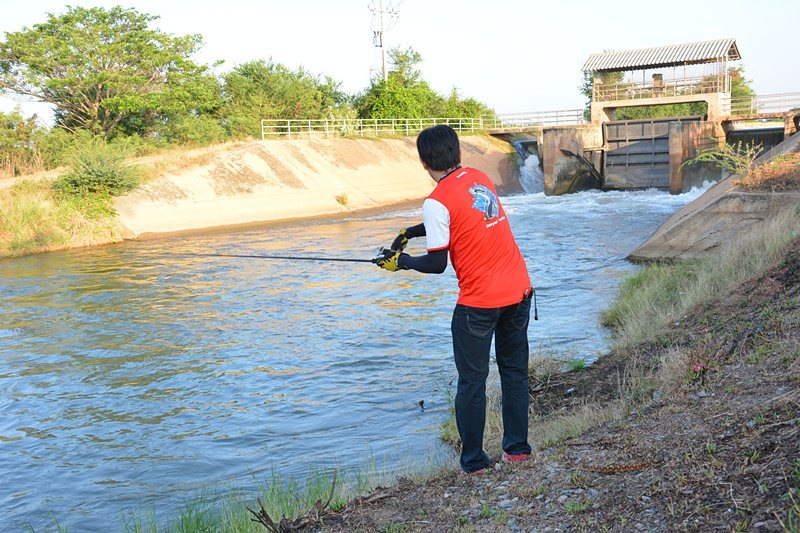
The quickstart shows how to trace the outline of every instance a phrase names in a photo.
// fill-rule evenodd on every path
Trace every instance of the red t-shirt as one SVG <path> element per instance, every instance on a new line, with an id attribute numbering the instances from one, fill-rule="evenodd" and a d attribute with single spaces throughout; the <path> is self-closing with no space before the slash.
<path id="1" fill-rule="evenodd" d="M 423 219 L 426 231 L 426 245 L 429 252 L 448 249 L 451 262 L 457 275 L 460 292 L 457 303 L 477 308 L 496 308 L 519 303 L 531 285 L 525 262 L 515 241 L 507 218 L 492 182 L 483 172 L 472 168 L 459 168 L 441 180 L 423 204 Z"/>

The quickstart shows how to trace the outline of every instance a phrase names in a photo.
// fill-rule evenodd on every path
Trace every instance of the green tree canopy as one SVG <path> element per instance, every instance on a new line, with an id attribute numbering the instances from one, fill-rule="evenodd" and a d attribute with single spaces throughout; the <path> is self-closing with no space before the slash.
<path id="1" fill-rule="evenodd" d="M 320 77 L 311 74 L 301 67 L 293 70 L 271 60 L 252 61 L 238 66 L 224 77 L 225 104 L 222 113 L 232 134 L 237 137 L 256 134 L 260 130 L 259 121 L 263 119 L 277 118 L 284 119 L 319 119 L 334 115 L 339 108 L 345 104 L 347 99 L 340 89 L 341 84 L 330 77 Z"/>
<path id="2" fill-rule="evenodd" d="M 23 117 L 19 108 L 10 113 L 0 112 L 0 177 L 13 176 L 35 171 L 40 160 L 36 140 L 42 133 L 42 129 L 34 117 L 27 118 Z"/>
<path id="3" fill-rule="evenodd" d="M 421 55 L 410 47 L 405 49 L 395 48 L 388 51 L 390 71 L 385 82 L 381 77 L 374 77 L 369 88 L 355 99 L 359 117 L 370 118 L 476 117 L 495 113 L 490 108 L 474 99 L 462 99 L 454 88 L 448 99 L 434 91 L 422 77 L 418 67 L 422 60 Z"/>
<path id="4" fill-rule="evenodd" d="M 133 115 L 202 106 L 208 95 L 200 90 L 186 89 L 206 70 L 189 59 L 203 43 L 199 35 L 173 37 L 149 27 L 150 22 L 158 18 L 118 6 L 111 9 L 72 7 L 63 15 L 48 14 L 48 21 L 6 35 L 6 40 L 0 43 L 0 88 L 55 105 L 58 123 L 69 129 L 80 128 L 107 135 L 124 119 Z"/>

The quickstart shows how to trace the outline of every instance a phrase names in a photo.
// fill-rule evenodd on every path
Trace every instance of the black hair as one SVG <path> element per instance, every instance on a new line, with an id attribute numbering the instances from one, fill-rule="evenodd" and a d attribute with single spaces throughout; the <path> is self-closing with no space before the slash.
<path id="1" fill-rule="evenodd" d="M 418 153 L 421 160 L 431 169 L 435 171 L 444 171 L 460 165 L 460 149 L 459 140 L 455 130 L 446 125 L 436 125 L 422 131 L 418 136 L 416 141 Z"/>

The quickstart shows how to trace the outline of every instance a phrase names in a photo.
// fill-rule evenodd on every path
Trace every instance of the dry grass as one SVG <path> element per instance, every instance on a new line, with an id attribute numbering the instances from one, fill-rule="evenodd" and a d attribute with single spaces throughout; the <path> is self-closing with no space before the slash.
<path id="1" fill-rule="evenodd" d="M 745 175 L 734 182 L 734 184 L 750 191 L 792 191 L 800 189 L 800 153 L 793 153 L 777 157 L 752 169 Z"/>
<path id="2" fill-rule="evenodd" d="M 221 153 L 237 149 L 249 144 L 243 141 L 236 141 L 223 144 L 210 146 L 189 150 L 177 148 L 172 148 L 159 151 L 153 154 L 135 159 L 133 163 L 140 166 L 144 169 L 144 182 L 149 181 L 163 175 L 179 173 L 184 170 L 210 164 Z"/>

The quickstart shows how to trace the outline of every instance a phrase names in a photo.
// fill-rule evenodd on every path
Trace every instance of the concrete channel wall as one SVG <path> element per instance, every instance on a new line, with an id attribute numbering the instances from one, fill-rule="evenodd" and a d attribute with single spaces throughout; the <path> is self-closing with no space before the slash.
<path id="1" fill-rule="evenodd" d="M 231 149 L 212 152 L 199 163 L 164 173 L 126 196 L 114 199 L 124 239 L 139 238 L 158 234 L 182 232 L 221 227 L 248 225 L 292 219 L 343 215 L 421 200 L 432 191 L 434 183 L 419 162 L 414 138 L 396 139 L 321 139 L 253 141 Z M 485 136 L 461 136 L 462 164 L 484 170 L 502 192 L 519 190 L 519 171 L 513 147 L 508 143 Z"/>

